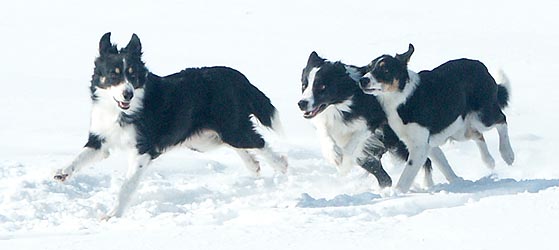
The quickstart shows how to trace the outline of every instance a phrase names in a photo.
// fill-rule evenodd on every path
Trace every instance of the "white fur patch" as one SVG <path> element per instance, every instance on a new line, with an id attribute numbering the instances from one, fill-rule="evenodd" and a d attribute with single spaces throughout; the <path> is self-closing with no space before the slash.
<path id="1" fill-rule="evenodd" d="M 501 156 L 505 162 L 509 165 L 510 165 L 514 162 L 515 156 L 511 146 L 509 137 L 508 132 L 508 127 L 507 123 L 501 123 L 496 126 L 499 136 L 499 149 Z"/>
<path id="2" fill-rule="evenodd" d="M 117 202 L 113 208 L 103 219 L 107 220 L 112 217 L 120 217 L 129 203 L 131 198 L 138 186 L 142 175 L 145 171 L 151 161 L 151 156 L 148 154 L 139 155 L 137 152 L 133 152 L 130 156 L 129 164 L 127 173 L 124 181 L 120 189 L 118 196 Z"/>
<path id="3" fill-rule="evenodd" d="M 135 89 L 135 95 L 130 104 L 130 108 L 127 110 L 123 110 L 119 108 L 116 102 L 113 98 L 113 90 L 97 88 L 95 93 L 97 97 L 96 101 L 92 105 L 91 115 L 90 132 L 105 139 L 104 147 L 111 148 L 119 147 L 122 148 L 133 148 L 136 144 L 136 131 L 133 125 L 129 125 L 121 126 L 120 121 L 122 113 L 128 114 L 132 114 L 139 111 L 142 107 L 144 89 Z"/>
<path id="4" fill-rule="evenodd" d="M 201 152 L 206 152 L 217 148 L 223 144 L 221 138 L 218 133 L 213 130 L 203 130 L 189 137 L 179 145 L 190 149 Z"/>
<path id="5" fill-rule="evenodd" d="M 367 127 L 367 123 L 365 119 L 356 119 L 349 122 L 344 122 L 343 116 L 343 112 L 351 112 L 352 100 L 348 100 L 340 104 L 331 105 L 315 117 L 310 120 L 313 125 L 317 128 L 317 132 L 321 144 L 324 157 L 330 162 L 338 167 L 340 174 L 348 173 L 356 163 L 356 159 L 363 156 L 363 150 L 372 133 Z"/>
<path id="6" fill-rule="evenodd" d="M 357 68 L 346 65 L 345 64 L 346 71 L 350 77 L 351 78 L 356 82 L 356 85 L 359 81 L 359 80 L 362 76 L 362 75 L 358 70 Z"/>
<path id="7" fill-rule="evenodd" d="M 307 88 L 303 91 L 301 100 L 304 100 L 308 102 L 307 108 L 310 109 L 314 104 L 313 87 L 316 75 L 320 68 L 318 67 L 314 67 L 309 73 L 307 78 L 308 82 Z"/>

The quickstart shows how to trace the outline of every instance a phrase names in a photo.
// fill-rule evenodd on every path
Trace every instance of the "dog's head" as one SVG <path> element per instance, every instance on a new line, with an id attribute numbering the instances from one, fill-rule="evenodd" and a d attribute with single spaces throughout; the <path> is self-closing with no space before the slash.
<path id="1" fill-rule="evenodd" d="M 351 98 L 354 93 L 359 90 L 356 82 L 362 75 L 358 68 L 344 64 L 340 62 L 330 62 L 318 56 L 317 52 L 312 52 L 309 57 L 307 64 L 302 73 L 302 97 L 298 104 L 299 108 L 304 112 L 304 117 L 309 119 L 314 117 L 326 109 L 330 105 L 341 103 Z"/>
<path id="2" fill-rule="evenodd" d="M 139 105 L 137 95 L 143 95 L 143 88 L 147 78 L 148 71 L 141 59 L 142 54 L 140 41 L 137 35 L 133 34 L 127 46 L 119 50 L 110 40 L 110 32 L 103 35 L 99 43 L 99 55 L 96 59 L 94 73 L 92 77 L 91 88 L 93 100 L 103 99 L 108 100 L 112 100 L 119 109 L 124 111 L 130 109 L 131 107 Z"/>
<path id="3" fill-rule="evenodd" d="M 409 48 L 408 51 L 402 54 L 398 54 L 394 57 L 387 55 L 380 56 L 372 61 L 367 67 L 367 72 L 359 81 L 359 85 L 364 93 L 376 95 L 383 93 L 402 91 L 404 88 L 406 83 L 409 79 L 407 65 L 414 50 L 413 44 L 409 44 Z"/>

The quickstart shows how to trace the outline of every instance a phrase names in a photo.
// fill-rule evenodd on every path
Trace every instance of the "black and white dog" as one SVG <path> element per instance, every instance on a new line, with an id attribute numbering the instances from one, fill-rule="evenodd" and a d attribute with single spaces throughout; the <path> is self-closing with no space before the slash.
<path id="1" fill-rule="evenodd" d="M 448 140 L 474 140 L 477 144 L 483 159 L 488 166 L 492 167 L 495 163 L 489 154 L 482 133 L 496 126 L 499 136 L 500 143 L 499 147 L 501 156 L 508 165 L 513 164 L 514 156 L 509 139 L 506 118 L 501 110 L 507 105 L 510 93 L 508 80 L 499 86 L 482 62 L 466 59 L 460 59 L 447 62 L 430 71 L 423 71 L 416 73 L 408 69 L 407 65 L 415 48 L 410 44 L 407 52 L 394 57 L 387 55 L 380 56 L 370 63 L 366 74 L 360 80 L 360 86 L 365 93 L 377 96 L 388 118 L 388 122 L 397 135 L 406 145 L 409 151 L 409 155 L 406 166 L 397 185 L 397 189 L 403 192 L 407 192 L 421 165 L 429 155 L 432 159 L 444 157 L 441 150 L 437 148 Z M 454 173 L 448 164 L 440 164 L 441 169 L 449 181 L 455 178 Z"/>
<path id="2" fill-rule="evenodd" d="M 150 162 L 169 149 L 180 146 L 203 152 L 220 145 L 228 145 L 236 151 L 249 170 L 258 175 L 260 166 L 256 156 L 260 157 L 279 172 L 287 172 L 287 158 L 272 151 L 269 145 L 255 129 L 255 122 L 272 129 L 280 129 L 277 111 L 268 98 L 254 86 L 250 84 L 246 77 L 238 71 L 225 67 L 192 68 L 167 76 L 161 77 L 149 72 L 141 58 L 142 50 L 139 38 L 134 34 L 126 47 L 119 50 L 110 42 L 110 33 L 106 33 L 100 40 L 99 49 L 100 56 L 96 58 L 90 89 L 92 101 L 91 121 L 88 141 L 79 155 L 65 168 L 59 170 L 53 178 L 62 182 L 85 166 L 109 156 L 110 150 L 117 147 L 130 150 L 129 168 L 115 206 L 107 215 L 105 219 L 122 214 L 133 192 L 137 188 L 141 175 L 146 169 Z"/>
<path id="3" fill-rule="evenodd" d="M 392 152 L 398 157 L 405 160 L 409 156 L 405 146 L 395 135 L 386 122 L 386 116 L 379 103 L 375 97 L 363 93 L 357 83 L 364 73 L 365 69 L 337 62 L 330 62 L 318 56 L 316 52 L 311 52 L 307 64 L 302 73 L 302 97 L 298 104 L 299 108 L 304 112 L 304 117 L 310 120 L 316 128 L 321 144 L 323 154 L 328 161 L 337 166 L 339 173 L 346 174 L 354 165 L 358 164 L 376 177 L 381 187 L 387 187 L 392 185 L 392 180 L 383 168 L 380 161 L 383 154 L 388 151 Z M 431 162 L 424 160 L 426 173 L 425 185 L 432 186 L 431 169 Z"/>

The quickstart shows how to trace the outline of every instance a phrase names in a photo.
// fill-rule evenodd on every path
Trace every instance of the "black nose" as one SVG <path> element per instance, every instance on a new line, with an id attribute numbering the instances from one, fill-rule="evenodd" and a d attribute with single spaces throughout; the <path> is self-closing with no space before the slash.
<path id="1" fill-rule="evenodd" d="M 363 88 L 368 87 L 366 86 L 370 83 L 370 79 L 366 77 L 361 77 L 363 78 L 360 78 L 359 82 L 361 87 Z"/>
<path id="2" fill-rule="evenodd" d="M 300 100 L 298 103 L 299 108 L 304 111 L 306 110 L 308 105 L 308 101 L 304 100 Z"/>
<path id="3" fill-rule="evenodd" d="M 125 90 L 123 93 L 123 97 L 125 101 L 129 101 L 133 98 L 134 94 L 132 90 Z"/>

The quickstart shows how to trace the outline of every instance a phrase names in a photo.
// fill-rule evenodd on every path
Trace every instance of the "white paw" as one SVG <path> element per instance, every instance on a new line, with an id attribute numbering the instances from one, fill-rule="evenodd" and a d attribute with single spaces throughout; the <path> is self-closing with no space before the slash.
<path id="1" fill-rule="evenodd" d="M 249 171 L 253 176 L 258 177 L 260 176 L 260 169 L 261 171 L 260 164 L 256 161 L 248 161 L 244 163 L 246 164 L 245 165 Z"/>
<path id="2" fill-rule="evenodd" d="M 387 187 L 385 188 L 381 188 L 383 189 L 379 190 L 379 195 L 384 198 L 397 197 L 402 195 L 403 193 L 396 188 L 391 187 Z"/>
<path id="3" fill-rule="evenodd" d="M 500 145 L 499 149 L 501 156 L 505 162 L 509 165 L 512 165 L 514 161 L 515 157 L 514 153 L 510 145 L 511 144 Z"/>
<path id="4" fill-rule="evenodd" d="M 67 173 L 63 170 L 65 169 L 58 169 L 55 174 L 53 178 L 54 178 L 54 180 L 62 182 L 66 181 L 70 176 L 70 173 Z"/>
<path id="5" fill-rule="evenodd" d="M 102 221 L 106 222 L 110 220 L 110 219 L 114 217 L 114 215 L 110 215 L 106 214 L 106 215 L 101 216 L 99 220 Z"/>
<path id="6" fill-rule="evenodd" d="M 495 167 L 495 161 L 491 155 L 482 155 L 482 160 L 486 166 L 486 167 L 490 169 L 494 169 Z"/>
<path id="7" fill-rule="evenodd" d="M 120 217 L 122 213 L 116 212 L 120 210 L 122 210 L 117 207 L 115 207 L 107 213 L 103 215 L 100 217 L 100 221 L 108 221 L 113 218 L 118 217 Z"/>
<path id="8" fill-rule="evenodd" d="M 282 173 L 282 174 L 286 174 L 287 173 L 288 165 L 288 160 L 287 156 L 283 155 L 281 155 L 277 161 L 275 163 L 275 169 Z"/>
<path id="9" fill-rule="evenodd" d="M 347 175 L 350 172 L 354 165 L 354 161 L 348 156 L 344 156 L 346 157 L 342 157 L 342 163 L 338 165 L 337 166 L 338 173 L 343 176 Z"/>

